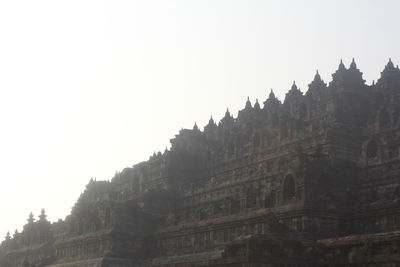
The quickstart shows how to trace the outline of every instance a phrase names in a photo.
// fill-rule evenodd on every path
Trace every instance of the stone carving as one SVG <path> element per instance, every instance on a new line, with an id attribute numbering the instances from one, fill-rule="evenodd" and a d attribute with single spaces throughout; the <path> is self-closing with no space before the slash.
<path id="1" fill-rule="evenodd" d="M 212 117 L 202 132 L 195 123 L 193 129 L 182 129 L 171 141 L 171 149 L 155 153 L 148 160 L 118 173 L 109 181 L 91 180 L 66 219 L 53 223 L 48 222 L 44 209 L 36 221 L 32 213 L 21 233 L 7 234 L 0 246 L 0 267 L 38 266 L 69 267 L 120 266 L 322 266 L 400 266 L 399 250 L 400 234 L 400 164 L 399 151 L 400 129 L 400 70 L 389 60 L 376 84 L 366 85 L 354 60 L 347 69 L 342 61 L 328 86 L 317 72 L 304 95 L 294 82 L 282 104 L 271 91 L 262 109 L 257 101 L 253 106 L 248 98 L 243 109 L 235 119 L 228 111 L 218 124 Z"/>

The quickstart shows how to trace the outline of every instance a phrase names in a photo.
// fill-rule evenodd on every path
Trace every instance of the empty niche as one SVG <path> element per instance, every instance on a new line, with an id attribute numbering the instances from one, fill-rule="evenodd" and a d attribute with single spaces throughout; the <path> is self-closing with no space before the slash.
<path id="1" fill-rule="evenodd" d="M 293 175 L 290 174 L 285 176 L 283 187 L 283 195 L 284 201 L 288 201 L 294 198 L 295 196 L 295 181 Z"/>
<path id="2" fill-rule="evenodd" d="M 230 205 L 231 206 L 230 209 L 230 214 L 235 214 L 240 212 L 240 201 L 235 199 L 232 199 Z"/>
<path id="3" fill-rule="evenodd" d="M 373 160 L 378 158 L 378 145 L 376 141 L 374 140 L 372 140 L 368 142 L 366 148 L 366 154 L 367 160 Z"/>
<path id="4" fill-rule="evenodd" d="M 266 193 L 265 197 L 264 204 L 266 208 L 270 208 L 275 206 L 275 197 L 276 199 L 275 191 L 270 191 Z"/>
<path id="5" fill-rule="evenodd" d="M 257 200 L 256 195 L 256 193 L 254 189 L 253 188 L 249 188 L 247 191 L 246 206 L 248 208 L 254 208 L 256 205 Z"/>
<path id="6" fill-rule="evenodd" d="M 198 220 L 201 220 L 199 221 L 207 219 L 208 217 L 207 211 L 203 208 L 199 209 L 197 212 L 197 216 Z"/>

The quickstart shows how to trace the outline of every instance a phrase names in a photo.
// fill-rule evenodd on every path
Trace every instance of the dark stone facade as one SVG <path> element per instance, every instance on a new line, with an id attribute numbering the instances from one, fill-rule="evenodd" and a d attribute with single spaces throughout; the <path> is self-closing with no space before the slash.
<path id="1" fill-rule="evenodd" d="M 294 83 L 282 104 L 271 92 L 263 107 L 257 102 L 252 106 L 249 100 L 235 119 L 227 110 L 225 117 L 217 124 L 211 119 L 202 132 L 196 127 L 182 130 L 171 141 L 171 149 L 154 155 L 148 160 L 116 174 L 111 181 L 90 181 L 71 212 L 64 221 L 49 223 L 43 210 L 38 222 L 31 215 L 22 232 L 7 236 L 0 247 L 0 267 L 23 266 L 95 267 L 162 266 L 166 267 L 215 266 L 259 267 L 264 266 L 400 266 L 400 70 L 389 61 L 376 84 L 366 85 L 353 60 L 348 69 L 341 63 L 328 86 L 317 73 L 304 96 Z"/>

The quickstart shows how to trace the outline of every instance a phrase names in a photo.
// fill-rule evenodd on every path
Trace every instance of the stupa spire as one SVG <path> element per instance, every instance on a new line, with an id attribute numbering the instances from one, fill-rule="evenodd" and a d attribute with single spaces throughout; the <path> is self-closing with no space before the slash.
<path id="1" fill-rule="evenodd" d="M 302 96 L 303 95 L 301 91 L 298 88 L 295 82 L 294 80 L 290 90 L 286 93 L 285 101 L 283 102 L 287 102 L 288 100 L 292 100 Z"/>
<path id="2" fill-rule="evenodd" d="M 340 59 L 340 63 L 338 69 L 339 70 L 345 70 L 346 68 L 344 64 L 342 59 Z"/>
<path id="3" fill-rule="evenodd" d="M 47 216 L 45 213 L 45 209 L 43 209 L 42 208 L 41 213 L 39 217 L 40 221 L 45 221 Z"/>
<path id="4" fill-rule="evenodd" d="M 355 60 L 356 59 L 352 58 L 352 61 L 350 65 L 349 69 L 357 69 L 357 64 L 356 66 Z"/>
<path id="5" fill-rule="evenodd" d="M 197 125 L 197 122 L 195 122 L 193 128 L 194 131 L 199 131 L 199 129 Z"/>
<path id="6" fill-rule="evenodd" d="M 231 116 L 229 110 L 229 109 L 228 107 L 225 114 L 225 118 L 230 118 Z"/>
<path id="7" fill-rule="evenodd" d="M 269 96 L 265 102 L 264 103 L 264 108 L 269 107 L 275 107 L 280 104 L 280 102 L 276 97 L 274 93 L 273 89 L 271 89 L 269 95 Z"/>
<path id="8" fill-rule="evenodd" d="M 204 128 L 204 133 L 207 133 L 205 134 L 212 132 L 216 129 L 217 126 L 213 118 L 213 116 L 210 116 L 209 122 L 208 123 Z"/>
<path id="9" fill-rule="evenodd" d="M 389 60 L 385 67 L 384 71 L 387 70 L 391 70 L 395 69 L 394 65 L 390 57 Z"/>
<path id="10" fill-rule="evenodd" d="M 214 125 L 215 123 L 213 117 L 211 116 L 209 120 L 209 125 Z"/>
<path id="11" fill-rule="evenodd" d="M 387 64 L 385 65 L 384 69 L 381 73 L 381 77 L 378 79 L 377 84 L 378 87 L 382 87 L 383 85 L 388 83 L 395 84 L 400 84 L 400 71 L 397 65 L 395 69 L 395 67 L 390 57 L 389 60 Z"/>
<path id="12" fill-rule="evenodd" d="M 276 98 L 274 92 L 272 88 L 271 88 L 269 96 L 270 99 L 272 99 Z"/>
<path id="13" fill-rule="evenodd" d="M 219 125 L 223 124 L 227 125 L 231 125 L 232 122 L 234 122 L 233 116 L 230 114 L 229 109 L 228 107 L 225 113 L 225 116 L 223 117 L 219 123 Z"/>
<path id="14" fill-rule="evenodd" d="M 10 232 L 8 231 L 5 237 L 6 242 L 7 241 L 11 239 Z"/>
<path id="15" fill-rule="evenodd" d="M 306 94 L 315 93 L 319 92 L 320 87 L 321 88 L 325 88 L 326 86 L 326 85 L 319 74 L 319 72 L 317 68 L 313 81 L 308 85 L 309 89 Z"/>
<path id="16" fill-rule="evenodd" d="M 291 90 L 298 90 L 298 88 L 294 80 L 291 88 Z"/>
<path id="17" fill-rule="evenodd" d="M 35 221 L 33 213 L 31 212 L 29 215 L 29 216 L 28 220 L 27 220 L 29 224 L 31 224 Z"/>
<path id="18" fill-rule="evenodd" d="M 246 106 L 245 104 L 245 109 L 251 109 L 252 107 L 251 103 L 249 99 L 249 97 L 247 97 Z"/>
<path id="19" fill-rule="evenodd" d="M 258 99 L 256 99 L 256 101 L 254 105 L 254 109 L 259 110 L 260 109 L 260 105 L 258 101 Z"/>

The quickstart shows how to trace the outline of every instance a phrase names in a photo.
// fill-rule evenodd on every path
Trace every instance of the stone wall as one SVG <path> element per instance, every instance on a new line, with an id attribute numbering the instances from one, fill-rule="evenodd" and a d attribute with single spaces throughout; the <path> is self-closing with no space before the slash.
<path id="1" fill-rule="evenodd" d="M 348 266 L 396 266 L 400 264 L 398 253 L 400 222 L 400 159 L 399 155 L 400 135 L 400 70 L 389 61 L 376 84 L 366 85 L 354 61 L 348 69 L 341 63 L 328 86 L 317 73 L 304 95 L 294 83 L 282 103 L 271 92 L 263 107 L 257 102 L 253 105 L 248 101 L 235 119 L 228 111 L 218 124 L 211 118 L 202 132 L 195 124 L 194 129 L 183 129 L 171 141 L 171 150 L 156 153 L 147 161 L 125 169 L 108 181 L 91 180 L 66 219 L 52 224 L 47 221 L 44 210 L 36 223 L 32 214 L 22 233 L 7 236 L 0 247 L 0 267 L 23 266 L 182 266 L 326 266 L 332 262 Z"/>

